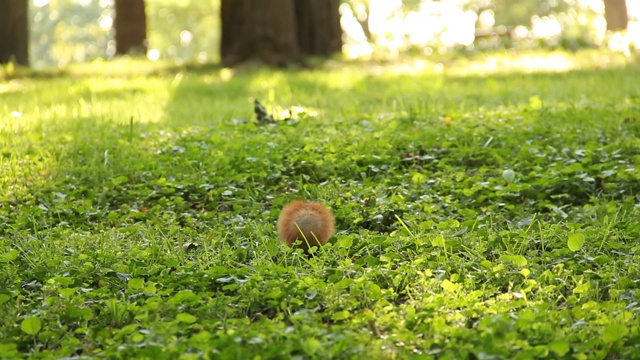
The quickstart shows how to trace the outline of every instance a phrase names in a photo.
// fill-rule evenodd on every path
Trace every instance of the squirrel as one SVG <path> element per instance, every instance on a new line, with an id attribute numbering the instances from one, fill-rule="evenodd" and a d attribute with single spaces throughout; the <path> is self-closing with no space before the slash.
<path id="1" fill-rule="evenodd" d="M 318 202 L 306 202 L 299 199 L 288 204 L 281 212 L 278 222 L 278 233 L 280 238 L 288 247 L 292 247 L 298 239 L 303 243 L 297 245 L 305 251 L 314 246 L 321 246 L 325 244 L 334 233 L 334 216 L 324 205 Z"/>

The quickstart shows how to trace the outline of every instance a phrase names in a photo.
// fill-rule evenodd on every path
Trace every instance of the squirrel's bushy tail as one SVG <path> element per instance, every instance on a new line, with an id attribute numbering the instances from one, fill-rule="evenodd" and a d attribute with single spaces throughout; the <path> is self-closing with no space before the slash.
<path id="1" fill-rule="evenodd" d="M 299 247 L 307 250 L 311 247 L 324 245 L 334 233 L 334 218 L 331 212 L 322 204 L 318 202 L 307 202 L 298 200 L 292 202 L 285 207 L 281 213 L 278 222 L 278 233 L 280 238 L 291 248 L 297 240 L 301 241 Z"/>

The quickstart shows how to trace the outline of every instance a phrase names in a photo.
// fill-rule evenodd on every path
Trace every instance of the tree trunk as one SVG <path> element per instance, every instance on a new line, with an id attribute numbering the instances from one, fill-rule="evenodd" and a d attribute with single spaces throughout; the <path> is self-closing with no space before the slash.
<path id="1" fill-rule="evenodd" d="M 326 0 L 322 1 L 314 0 L 295 0 L 295 6 L 297 22 L 298 45 L 303 54 L 310 55 L 329 56 L 341 51 L 342 43 L 342 32 L 340 22 L 339 8 L 340 0 Z"/>
<path id="2" fill-rule="evenodd" d="M 115 0 L 115 18 L 114 23 L 116 46 L 116 54 L 146 54 L 147 50 L 146 27 L 146 21 L 144 0 Z"/>
<path id="3" fill-rule="evenodd" d="M 0 0 L 0 63 L 6 63 L 13 61 L 20 65 L 29 66 L 28 45 L 29 41 L 28 26 L 28 0 Z"/>
<path id="4" fill-rule="evenodd" d="M 221 0 L 221 9 L 222 30 L 221 39 L 221 60 L 224 65 L 233 65 L 246 61 L 259 61 L 269 65 L 278 66 L 283 66 L 290 63 L 294 63 L 300 61 L 300 52 L 297 44 L 295 15 L 294 8 L 294 0 Z"/>
<path id="5" fill-rule="evenodd" d="M 612 31 L 619 31 L 627 29 L 628 21 L 628 15 L 627 8 L 625 0 L 604 0 L 605 10 L 605 17 L 607 24 L 607 30 Z"/>
<path id="6" fill-rule="evenodd" d="M 355 12 L 355 8 L 353 11 L 356 18 L 361 27 L 368 42 L 372 42 L 373 40 L 370 28 L 370 22 L 369 24 L 370 14 L 370 7 L 368 3 L 365 3 L 363 6 L 365 7 L 364 11 L 366 15 L 362 16 L 361 15 Z"/>
<path id="7" fill-rule="evenodd" d="M 342 46 L 340 21 L 338 11 L 340 0 L 221 0 L 221 17 L 222 29 L 220 50 L 222 63 L 228 66 L 247 61 L 257 61 L 274 66 L 281 66 L 301 62 L 301 54 L 327 56 L 340 51 Z"/>
<path id="8" fill-rule="evenodd" d="M 234 65 L 239 62 L 246 60 L 250 55 L 254 46 L 255 39 L 253 33 L 250 22 L 244 16 L 249 16 L 251 7 L 249 1 L 225 0 L 221 0 L 220 6 L 221 26 L 220 54 L 222 63 L 226 65 Z"/>

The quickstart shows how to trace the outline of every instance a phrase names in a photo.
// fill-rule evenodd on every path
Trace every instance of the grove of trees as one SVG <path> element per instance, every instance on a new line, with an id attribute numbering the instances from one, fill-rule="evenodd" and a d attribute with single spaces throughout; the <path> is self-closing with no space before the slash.
<path id="1" fill-rule="evenodd" d="M 21 65 L 29 65 L 28 39 L 29 35 L 28 30 L 28 0 L 2 0 L 0 3 L 0 63 L 6 63 L 13 61 Z"/>
<path id="2" fill-rule="evenodd" d="M 343 43 L 343 32 L 341 26 L 340 6 L 344 3 L 354 9 L 368 9 L 370 0 L 219 0 L 219 30 L 211 28 L 211 32 L 220 32 L 219 54 L 223 64 L 232 65 L 246 61 L 255 61 L 278 66 L 299 62 L 307 55 L 326 57 L 341 51 Z M 21 65 L 29 65 L 29 30 L 32 20 L 29 16 L 29 0 L 1 0 L 0 5 L 0 63 L 14 62 Z M 113 53 L 104 49 L 103 54 L 145 54 L 149 48 L 147 15 L 144 0 L 114 0 L 113 35 L 115 46 Z M 491 9 L 502 24 L 520 24 L 530 19 L 532 14 L 548 12 L 551 8 L 568 9 L 576 4 L 567 0 L 514 2 L 505 0 L 468 0 L 466 4 L 480 13 L 484 9 Z M 626 30 L 629 19 L 625 0 L 603 0 L 608 31 Z M 406 10 L 417 9 L 423 2 L 419 0 L 403 0 Z M 372 40 L 366 19 L 359 15 L 357 19 L 368 39 Z M 55 34 L 47 34 L 47 41 L 52 41 Z M 218 7 L 211 6 L 211 12 L 218 12 Z M 191 39 L 190 34 L 186 34 L 185 39 Z"/>
<path id="3" fill-rule="evenodd" d="M 339 0 L 316 1 L 312 0 L 221 0 L 222 31 L 221 36 L 221 59 L 224 64 L 231 65 L 248 60 L 257 60 L 267 64 L 280 66 L 300 61 L 301 55 L 309 55 L 328 56 L 341 50 L 342 43 L 339 11 Z"/>
<path id="4" fill-rule="evenodd" d="M 607 30 L 614 31 L 624 30 L 627 29 L 628 23 L 628 16 L 626 2 L 625 0 L 604 0 L 605 12 L 605 17 L 607 24 Z"/>
<path id="5" fill-rule="evenodd" d="M 144 0 L 115 0 L 115 16 L 114 25 L 116 45 L 116 54 L 125 54 L 134 53 L 145 54 L 147 50 L 146 20 Z"/>

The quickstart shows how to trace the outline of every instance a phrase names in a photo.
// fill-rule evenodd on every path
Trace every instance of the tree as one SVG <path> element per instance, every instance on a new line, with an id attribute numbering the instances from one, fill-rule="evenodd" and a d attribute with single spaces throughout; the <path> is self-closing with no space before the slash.
<path id="1" fill-rule="evenodd" d="M 116 45 L 116 54 L 133 54 L 131 53 L 145 54 L 147 50 L 146 27 L 146 20 L 144 0 L 115 0 L 115 16 L 114 25 Z"/>
<path id="2" fill-rule="evenodd" d="M 222 26 L 221 41 L 221 57 L 224 64 L 230 65 L 249 60 L 257 60 L 267 64 L 280 66 L 299 61 L 300 53 L 297 45 L 295 12 L 293 0 L 222 0 L 220 9 Z"/>
<path id="3" fill-rule="evenodd" d="M 604 0 L 605 10 L 605 17 L 607 25 L 607 30 L 612 31 L 618 31 L 627 29 L 628 21 L 628 15 L 627 8 L 625 0 Z"/>
<path id="4" fill-rule="evenodd" d="M 338 11 L 340 0 L 326 0 L 322 1 L 312 0 L 295 0 L 295 6 L 297 26 L 298 45 L 302 53 L 308 55 L 329 56 L 341 51 L 342 45 L 342 31 L 340 23 L 340 15 Z"/>
<path id="5" fill-rule="evenodd" d="M 338 10 L 339 0 L 222 0 L 220 9 L 222 26 L 221 43 L 220 51 L 223 64 L 233 65 L 246 61 L 256 60 L 269 65 L 279 66 L 299 62 L 302 55 L 314 55 L 327 56 L 340 50 L 342 45 Z"/>
<path id="6" fill-rule="evenodd" d="M 17 64 L 28 66 L 29 64 L 28 41 L 29 37 L 28 30 L 28 0 L 2 0 L 0 3 L 0 63 L 7 63 L 14 60 Z"/>

